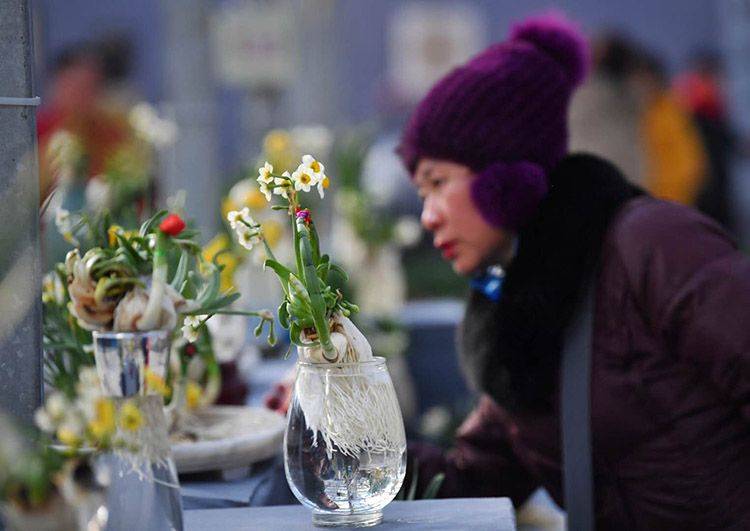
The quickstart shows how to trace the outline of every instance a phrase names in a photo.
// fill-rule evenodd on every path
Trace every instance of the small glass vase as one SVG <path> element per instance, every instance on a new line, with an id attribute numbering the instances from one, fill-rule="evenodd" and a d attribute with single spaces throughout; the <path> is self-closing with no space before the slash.
<path id="1" fill-rule="evenodd" d="M 104 394 L 121 401 L 127 398 L 136 401 L 143 416 L 143 423 L 138 432 L 137 450 L 133 453 L 113 452 L 102 456 L 99 461 L 109 471 L 109 485 L 107 493 L 108 531 L 123 531 L 136 529 L 144 531 L 183 530 L 183 518 L 179 482 L 169 443 L 162 396 L 148 387 L 147 373 L 166 381 L 170 349 L 170 332 L 161 330 L 145 332 L 93 332 L 96 365 Z"/>
<path id="2" fill-rule="evenodd" d="M 284 461 L 287 480 L 293 493 L 300 502 L 313 511 L 313 525 L 324 527 L 365 527 L 379 524 L 382 520 L 382 509 L 394 499 L 402 484 L 406 468 L 406 440 L 401 412 L 384 358 L 375 358 L 371 361 L 356 363 L 328 364 L 299 363 L 292 400 L 288 413 L 284 444 Z"/>

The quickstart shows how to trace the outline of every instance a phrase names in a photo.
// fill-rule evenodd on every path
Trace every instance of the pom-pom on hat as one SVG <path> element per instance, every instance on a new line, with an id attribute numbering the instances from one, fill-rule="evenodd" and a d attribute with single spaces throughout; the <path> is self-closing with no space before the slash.
<path id="1" fill-rule="evenodd" d="M 550 12 L 526 20 L 513 27 L 507 40 L 491 46 L 445 76 L 432 88 L 413 114 L 404 132 L 397 151 L 410 171 L 414 172 L 420 159 L 426 157 L 449 160 L 466 165 L 479 175 L 473 183 L 472 196 L 484 218 L 494 225 L 516 230 L 532 215 L 547 189 L 546 175 L 567 153 L 567 116 L 569 100 L 574 89 L 585 78 L 589 64 L 589 50 L 585 39 L 573 23 L 559 13 Z"/>

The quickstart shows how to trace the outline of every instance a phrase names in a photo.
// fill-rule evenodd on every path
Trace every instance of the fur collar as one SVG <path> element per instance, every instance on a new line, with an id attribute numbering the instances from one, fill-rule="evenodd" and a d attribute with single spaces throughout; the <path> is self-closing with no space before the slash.
<path id="1" fill-rule="evenodd" d="M 558 367 L 564 332 L 572 317 L 586 280 L 594 270 L 609 225 L 619 208 L 626 202 L 644 192 L 626 182 L 618 170 L 606 161 L 590 155 L 572 155 L 564 159 L 549 175 L 550 191 L 542 202 L 536 215 L 520 232 L 516 257 L 508 268 L 500 300 L 494 303 L 478 292 L 471 292 L 461 332 L 461 357 L 467 376 L 476 388 L 491 395 L 498 403 L 511 409 L 548 410 L 556 396 Z"/>

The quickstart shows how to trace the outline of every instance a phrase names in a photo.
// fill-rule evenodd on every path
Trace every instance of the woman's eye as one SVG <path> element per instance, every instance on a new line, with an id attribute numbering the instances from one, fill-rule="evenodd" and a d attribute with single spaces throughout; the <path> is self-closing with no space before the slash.
<path id="1" fill-rule="evenodd" d="M 444 183 L 446 179 L 440 178 L 435 178 L 431 179 L 430 184 L 431 189 L 437 189 L 441 187 Z"/>

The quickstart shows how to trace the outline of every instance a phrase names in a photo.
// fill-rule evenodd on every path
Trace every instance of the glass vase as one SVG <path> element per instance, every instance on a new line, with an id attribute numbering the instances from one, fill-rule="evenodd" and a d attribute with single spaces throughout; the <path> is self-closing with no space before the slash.
<path id="1" fill-rule="evenodd" d="M 157 379 L 166 381 L 170 349 L 170 331 L 151 331 L 147 332 L 93 332 L 96 365 L 104 394 L 114 398 L 118 405 L 126 399 L 135 401 L 142 413 L 143 423 L 137 433 L 136 450 L 131 452 L 113 452 L 100 457 L 100 464 L 109 471 L 109 485 L 107 493 L 108 531 L 140 530 L 144 531 L 183 530 L 183 520 L 181 498 L 178 478 L 170 447 L 162 396 L 154 389 L 149 388 L 148 382 Z"/>
<path id="2" fill-rule="evenodd" d="M 406 441 L 402 417 L 392 382 L 383 358 L 375 358 L 371 361 L 356 363 L 328 364 L 299 363 L 292 400 L 288 413 L 284 444 L 284 461 L 287 480 L 296 498 L 313 512 L 313 525 L 324 527 L 348 526 L 361 527 L 376 525 L 382 521 L 382 510 L 398 493 L 404 478 L 406 467 Z"/>

